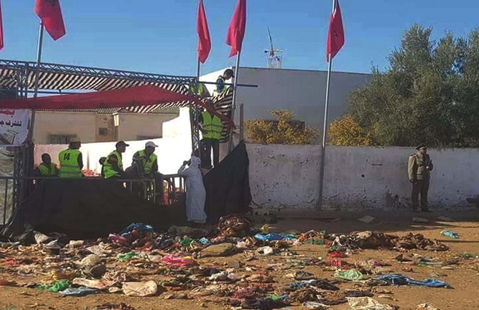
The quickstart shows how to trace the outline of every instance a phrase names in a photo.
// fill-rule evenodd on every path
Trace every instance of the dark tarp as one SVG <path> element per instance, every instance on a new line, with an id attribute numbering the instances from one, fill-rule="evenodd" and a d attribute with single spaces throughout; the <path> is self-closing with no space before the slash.
<path id="1" fill-rule="evenodd" d="M 216 222 L 222 216 L 232 214 L 243 214 L 250 211 L 250 204 L 252 199 L 249 182 L 249 160 L 245 143 L 241 141 L 238 146 L 213 169 L 204 176 L 204 181 L 206 192 L 206 205 L 205 210 L 208 216 L 208 222 Z"/>
<path id="2" fill-rule="evenodd" d="M 130 224 L 136 222 L 150 224 L 156 229 L 165 229 L 175 222 L 181 222 L 184 215 L 184 209 L 178 206 L 163 206 L 145 201 L 121 187 L 120 183 L 101 179 L 83 180 L 65 180 L 56 179 L 41 181 L 34 191 L 19 207 L 9 222 L 0 233 L 5 237 L 15 240 L 26 231 L 32 229 L 45 233 L 57 232 L 67 234 L 70 238 L 79 239 L 105 237 L 110 233 L 117 233 Z"/>

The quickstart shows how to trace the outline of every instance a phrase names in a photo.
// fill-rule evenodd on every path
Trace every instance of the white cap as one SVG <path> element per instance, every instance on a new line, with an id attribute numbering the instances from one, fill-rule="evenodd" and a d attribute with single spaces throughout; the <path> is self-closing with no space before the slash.
<path id="1" fill-rule="evenodd" d="M 145 148 L 150 147 L 152 147 L 155 148 L 159 146 L 154 143 L 155 142 L 150 141 L 145 144 Z"/>

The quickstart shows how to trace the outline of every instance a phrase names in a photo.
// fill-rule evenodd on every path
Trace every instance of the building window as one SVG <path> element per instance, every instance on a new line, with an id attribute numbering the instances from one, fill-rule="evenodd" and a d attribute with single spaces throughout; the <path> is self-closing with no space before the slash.
<path id="1" fill-rule="evenodd" d="M 108 136 L 108 128 L 99 128 L 99 136 Z"/>
<path id="2" fill-rule="evenodd" d="M 69 144 L 71 139 L 77 137 L 77 135 L 75 134 L 62 135 L 58 135 L 54 134 L 56 135 L 50 135 L 49 138 L 50 144 Z"/>

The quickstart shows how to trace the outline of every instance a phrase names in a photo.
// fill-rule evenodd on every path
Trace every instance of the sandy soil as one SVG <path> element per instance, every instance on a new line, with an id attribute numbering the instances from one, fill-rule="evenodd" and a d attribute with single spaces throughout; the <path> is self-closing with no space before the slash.
<path id="1" fill-rule="evenodd" d="M 473 252 L 479 255 L 479 212 L 450 214 L 446 215 L 456 220 L 452 222 L 439 222 L 434 220 L 439 214 L 418 215 L 431 219 L 429 224 L 414 224 L 411 219 L 414 215 L 406 213 L 396 214 L 391 213 L 373 214 L 377 219 L 369 225 L 356 221 L 361 215 L 350 214 L 336 222 L 325 220 L 284 219 L 273 225 L 273 229 L 278 231 L 297 230 L 301 231 L 326 229 L 330 233 L 346 233 L 351 231 L 374 230 L 403 235 L 410 231 L 423 234 L 426 238 L 439 239 L 450 247 L 450 252 L 434 252 L 413 250 L 408 252 L 429 256 L 443 260 L 457 257 L 460 252 Z M 352 263 L 372 259 L 389 263 L 393 266 L 385 268 L 396 273 L 402 273 L 419 280 L 429 277 L 434 273 L 443 275 L 437 278 L 449 283 L 454 289 L 440 289 L 416 287 L 385 287 L 392 292 L 392 300 L 374 298 L 382 302 L 399 306 L 403 309 L 415 310 L 420 303 L 428 303 L 442 310 L 470 310 L 479 309 L 479 263 L 471 261 L 463 261 L 452 270 L 444 270 L 441 266 L 427 267 L 413 266 L 402 264 L 394 259 L 399 252 L 384 250 L 365 250 L 343 260 Z M 34 289 L 1 286 L 0 291 L 0 309 L 90 309 L 105 302 L 116 303 L 122 302 L 138 309 L 228 309 L 232 307 L 210 301 L 200 299 L 180 300 L 163 300 L 162 294 L 152 297 L 130 297 L 120 294 L 103 294 L 80 297 L 60 297 L 58 293 L 45 292 Z M 327 261 L 327 250 L 326 246 L 306 245 L 289 248 L 289 251 L 298 254 L 292 257 L 278 256 L 270 256 L 247 262 L 246 265 L 265 267 L 273 261 L 281 266 L 288 257 L 299 260 L 309 257 L 322 257 Z M 10 271 L 0 262 L 0 277 L 21 282 L 40 282 L 48 277 L 23 278 Z M 244 261 L 244 254 L 237 254 L 233 256 L 220 258 L 202 258 L 197 260 L 200 265 L 215 263 L 222 266 L 225 262 Z M 293 268 L 271 272 L 276 282 L 275 285 L 279 287 L 292 281 L 283 277 L 297 270 Z M 318 277 L 332 279 L 333 271 L 324 271 L 322 267 L 309 266 L 302 270 L 312 273 Z M 450 229 L 460 234 L 460 239 L 450 239 L 439 234 L 442 229 Z M 332 306 L 332 309 L 342 310 L 350 309 L 347 304 Z M 354 287 L 353 283 L 339 283 L 341 289 Z M 143 278 L 158 280 L 166 278 L 158 275 Z M 289 309 L 306 309 L 294 303 Z M 402 269 L 413 267 L 414 272 L 403 272 Z M 327 218 L 333 218 L 338 215 L 334 215 Z"/>

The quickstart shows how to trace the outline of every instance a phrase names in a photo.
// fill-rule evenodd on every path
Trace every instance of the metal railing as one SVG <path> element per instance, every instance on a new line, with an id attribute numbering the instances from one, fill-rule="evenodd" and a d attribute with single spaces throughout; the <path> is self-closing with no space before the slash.
<path id="1" fill-rule="evenodd" d="M 173 204 L 178 203 L 180 195 L 185 193 L 185 185 L 184 178 L 175 174 L 170 175 L 164 175 L 160 178 L 154 179 L 111 179 L 105 180 L 100 177 L 87 177 L 77 180 L 83 182 L 88 182 L 94 180 L 103 180 L 106 182 L 114 181 L 122 184 L 125 189 L 140 196 L 141 198 L 157 204 Z M 62 180 L 61 178 L 55 177 L 51 177 L 47 178 L 43 177 L 24 177 L 0 176 L 0 225 L 5 225 L 18 207 L 22 203 L 31 195 L 35 188 L 35 184 L 37 184 L 43 180 Z M 157 188 L 158 183 L 162 184 L 166 182 L 168 184 L 165 192 L 165 187 Z"/>

